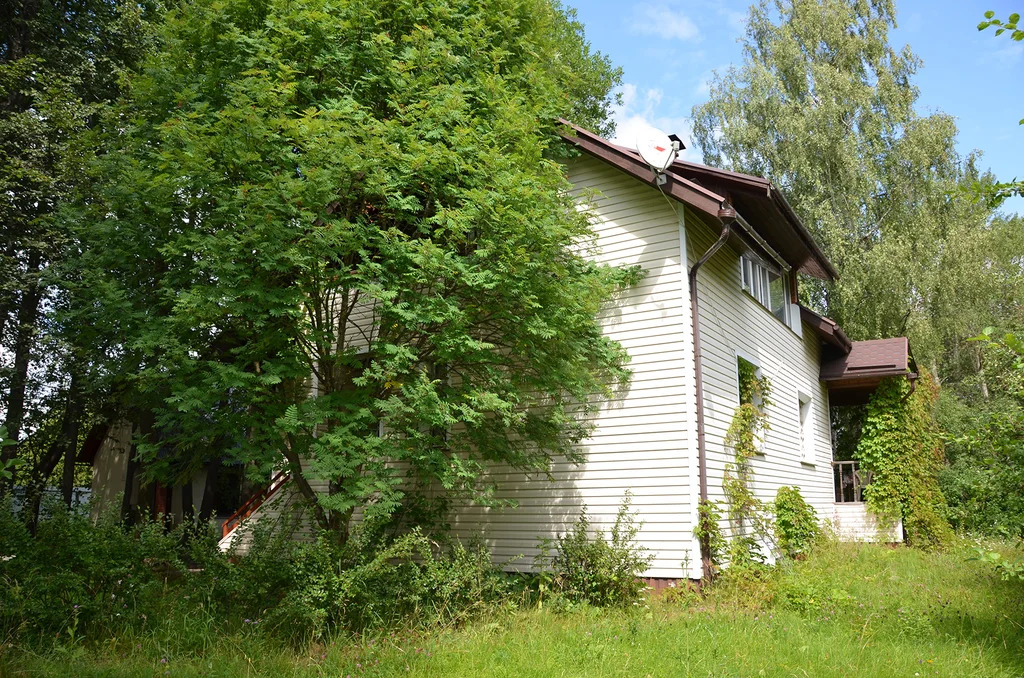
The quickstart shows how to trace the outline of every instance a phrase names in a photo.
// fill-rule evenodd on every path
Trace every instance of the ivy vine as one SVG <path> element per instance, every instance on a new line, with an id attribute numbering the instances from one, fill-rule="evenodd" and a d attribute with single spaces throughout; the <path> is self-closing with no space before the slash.
<path id="1" fill-rule="evenodd" d="M 863 468 L 873 473 L 871 483 L 863 490 L 868 509 L 884 520 L 902 519 L 908 543 L 923 548 L 937 547 L 949 542 L 953 534 L 945 516 L 945 499 L 938 484 L 938 475 L 944 463 L 944 446 L 932 413 L 938 394 L 938 387 L 927 371 L 923 371 L 912 393 L 910 381 L 900 377 L 892 377 L 883 381 L 869 400 L 860 440 L 854 455 Z"/>
<path id="2" fill-rule="evenodd" d="M 721 567 L 723 559 L 726 554 L 728 545 L 720 526 L 721 512 L 717 502 L 709 500 L 701 500 L 698 504 L 698 520 L 693 532 L 701 546 L 701 552 L 706 555 L 711 567 L 709 571 L 710 579 L 714 579 Z"/>
<path id="3" fill-rule="evenodd" d="M 771 404 L 771 385 L 767 376 L 758 376 L 756 366 L 739 357 L 737 363 L 739 379 L 740 404 L 735 411 L 725 438 L 725 445 L 733 450 L 734 458 L 726 467 L 722 486 L 728 503 L 728 514 L 733 536 L 729 551 L 729 561 L 734 565 L 762 561 L 756 537 L 770 534 L 770 516 L 760 500 L 755 497 L 750 486 L 753 474 L 750 460 L 759 453 L 765 434 L 769 429 L 767 411 Z"/>

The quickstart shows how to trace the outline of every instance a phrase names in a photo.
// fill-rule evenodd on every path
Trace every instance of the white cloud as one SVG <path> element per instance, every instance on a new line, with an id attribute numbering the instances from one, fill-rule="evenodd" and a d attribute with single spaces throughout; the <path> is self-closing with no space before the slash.
<path id="1" fill-rule="evenodd" d="M 619 145 L 635 149 L 637 135 L 654 130 L 659 130 L 667 134 L 675 133 L 683 140 L 686 148 L 680 155 L 680 159 L 701 162 L 701 154 L 693 147 L 690 119 L 684 116 L 661 115 L 656 109 L 660 105 L 664 92 L 654 87 L 641 92 L 633 83 L 626 83 L 621 87 L 622 103 L 613 108 L 612 115 L 616 125 L 616 132 L 611 141 Z"/>
<path id="2" fill-rule="evenodd" d="M 680 10 L 674 9 L 665 3 L 642 6 L 634 6 L 634 17 L 630 28 L 633 33 L 655 36 L 664 39 L 692 40 L 700 38 L 700 32 L 696 24 Z"/>
<path id="3" fill-rule="evenodd" d="M 696 86 L 694 88 L 694 95 L 700 98 L 705 98 L 710 92 L 710 85 L 711 81 L 714 76 L 714 71 L 705 71 L 698 77 Z"/>

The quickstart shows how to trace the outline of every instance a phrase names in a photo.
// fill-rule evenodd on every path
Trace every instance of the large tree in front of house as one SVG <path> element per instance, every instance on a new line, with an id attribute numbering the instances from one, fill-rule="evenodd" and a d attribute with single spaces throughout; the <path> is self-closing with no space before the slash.
<path id="1" fill-rule="evenodd" d="M 575 246 L 591 237 L 586 217 L 574 208 L 558 157 L 557 116 L 606 131 L 610 90 L 620 77 L 604 57 L 591 51 L 574 16 L 549 0 L 225 0 L 190 0 L 169 11 L 156 52 L 130 82 L 130 96 L 107 121 L 106 153 L 90 169 L 100 197 L 70 211 L 83 247 L 74 274 L 82 321 L 118 339 L 106 368 L 125 377 L 154 414 L 139 448 L 153 474 L 186 475 L 212 453 L 228 455 L 266 470 L 284 459 L 321 525 L 345 539 L 354 509 L 387 516 L 424 495 L 488 500 L 482 472 L 491 463 L 543 474 L 557 454 L 576 460 L 594 397 L 627 377 L 622 349 L 603 337 L 595 317 L 603 302 L 638 274 L 587 262 Z"/>

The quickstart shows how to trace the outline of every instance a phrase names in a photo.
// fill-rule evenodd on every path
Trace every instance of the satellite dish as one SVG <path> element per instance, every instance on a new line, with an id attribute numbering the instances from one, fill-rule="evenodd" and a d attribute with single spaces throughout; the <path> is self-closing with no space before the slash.
<path id="1" fill-rule="evenodd" d="M 681 145 L 679 141 L 674 141 L 667 135 L 656 129 L 650 129 L 638 134 L 636 141 L 636 147 L 642 159 L 657 173 L 662 173 L 675 160 Z"/>

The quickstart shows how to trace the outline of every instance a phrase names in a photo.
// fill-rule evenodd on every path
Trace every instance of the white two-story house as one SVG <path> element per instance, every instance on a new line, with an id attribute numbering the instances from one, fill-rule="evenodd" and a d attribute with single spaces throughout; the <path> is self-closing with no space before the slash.
<path id="1" fill-rule="evenodd" d="M 745 360 L 772 383 L 772 395 L 761 453 L 752 460 L 752 488 L 756 497 L 771 502 L 780 486 L 796 486 L 822 519 L 835 522 L 847 538 L 874 539 L 880 531 L 861 503 L 860 478 L 851 463 L 833 465 L 829 406 L 864 402 L 884 376 L 915 377 L 906 338 L 851 342 L 836 324 L 798 305 L 798 274 L 829 280 L 838 275 L 777 189 L 765 179 L 677 160 L 660 177 L 634 152 L 566 122 L 564 140 L 581 152 L 565 166 L 581 207 L 591 213 L 596 237 L 588 255 L 608 264 L 641 265 L 646 279 L 620 296 L 600 314 L 604 331 L 628 350 L 633 377 L 628 387 L 600 406 L 590 438 L 582 443 L 585 464 L 554 463 L 551 478 L 496 467 L 490 473 L 500 496 L 515 508 L 462 507 L 450 519 L 456 535 L 482 535 L 498 564 L 529 570 L 540 540 L 565 532 L 585 505 L 594 526 L 610 526 L 627 491 L 643 525 L 638 538 L 654 557 L 647 577 L 670 579 L 702 577 L 701 553 L 693 533 L 701 498 L 723 502 L 722 479 L 733 454 L 724 441 L 739 399 L 738 363 Z M 283 477 L 225 524 L 224 546 L 232 543 L 239 520 L 272 519 L 296 501 Z M 113 445 L 105 444 L 96 457 L 97 475 L 109 479 Z M 173 495 L 165 504 L 173 511 Z"/>

